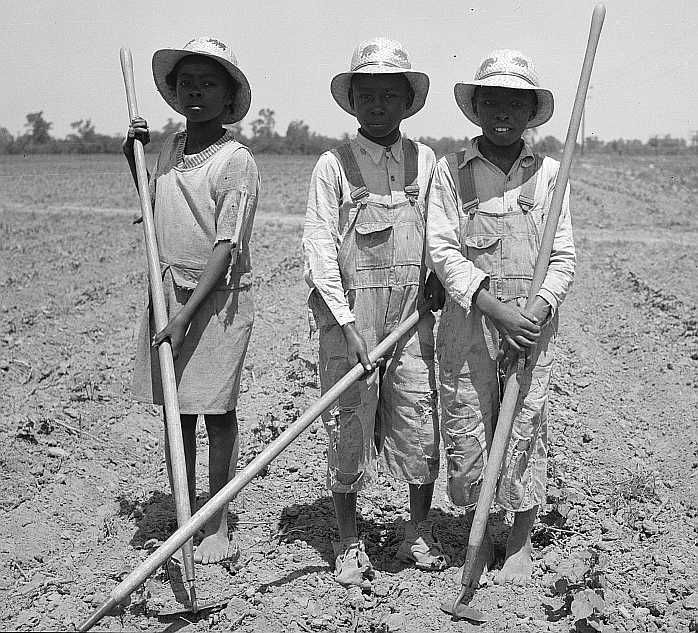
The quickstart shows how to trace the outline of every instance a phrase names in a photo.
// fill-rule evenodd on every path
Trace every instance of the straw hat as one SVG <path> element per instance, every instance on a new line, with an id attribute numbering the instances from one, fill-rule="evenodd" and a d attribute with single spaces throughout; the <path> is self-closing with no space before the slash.
<path id="1" fill-rule="evenodd" d="M 350 114 L 355 115 L 356 113 L 349 100 L 349 93 L 352 77 L 356 74 L 404 74 L 414 91 L 414 97 L 411 107 L 406 111 L 405 118 L 412 116 L 420 110 L 424 105 L 429 88 L 429 79 L 427 75 L 412 69 L 408 53 L 401 43 L 384 37 L 378 37 L 361 42 L 354 50 L 350 65 L 350 71 L 338 74 L 331 81 L 331 92 L 335 100 L 341 108 Z"/>
<path id="2" fill-rule="evenodd" d="M 531 128 L 539 126 L 548 121 L 552 117 L 554 106 L 554 100 L 552 92 L 545 88 L 540 87 L 538 75 L 531 59 L 519 51 L 506 49 L 492 51 L 482 62 L 472 82 L 457 83 L 454 88 L 455 99 L 459 107 L 470 121 L 479 126 L 481 121 L 473 109 L 472 100 L 476 88 L 480 86 L 491 86 L 516 89 L 534 90 L 538 99 L 536 115 L 528 122 L 526 127 Z"/>
<path id="3" fill-rule="evenodd" d="M 189 41 L 182 49 L 160 49 L 155 52 L 152 59 L 152 66 L 155 83 L 158 90 L 167 103 L 177 112 L 184 114 L 177 104 L 176 93 L 166 82 L 166 78 L 180 60 L 191 55 L 200 55 L 211 58 L 220 64 L 229 74 L 237 85 L 235 100 L 231 106 L 231 113 L 221 121 L 225 124 L 230 124 L 240 121 L 248 112 L 251 102 L 251 90 L 247 79 L 238 66 L 237 59 L 232 50 L 224 43 L 217 39 L 209 37 L 200 37 Z"/>

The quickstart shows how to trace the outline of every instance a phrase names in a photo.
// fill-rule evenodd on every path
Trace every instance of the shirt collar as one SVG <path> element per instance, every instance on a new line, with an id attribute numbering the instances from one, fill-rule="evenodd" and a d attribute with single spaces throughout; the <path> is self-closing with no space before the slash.
<path id="1" fill-rule="evenodd" d="M 395 143 L 387 147 L 376 143 L 368 139 L 361 134 L 357 132 L 356 137 L 356 142 L 360 149 L 361 153 L 367 153 L 371 158 L 374 164 L 378 165 L 385 154 L 387 158 L 392 157 L 397 163 L 401 163 L 403 154 L 402 139 L 402 134 Z M 389 148 L 390 152 L 386 152 Z"/>
<path id="2" fill-rule="evenodd" d="M 487 160 L 480 151 L 479 146 L 479 142 L 482 136 L 477 136 L 471 140 L 469 145 L 465 149 L 464 157 L 458 168 L 461 168 L 474 158 L 479 158 L 483 160 Z M 526 140 L 524 140 L 524 145 L 517 160 L 521 167 L 528 167 L 535 159 L 535 155 L 532 148 Z"/>

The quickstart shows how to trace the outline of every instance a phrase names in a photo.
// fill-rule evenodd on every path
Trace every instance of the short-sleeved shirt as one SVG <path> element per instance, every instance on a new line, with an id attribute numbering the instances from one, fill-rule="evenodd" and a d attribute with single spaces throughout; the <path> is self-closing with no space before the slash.
<path id="1" fill-rule="evenodd" d="M 233 268 L 219 283 L 219 288 L 236 288 L 249 286 L 252 282 L 249 240 L 256 207 L 259 184 L 259 177 L 256 164 L 248 149 L 235 140 L 229 130 L 220 139 L 201 152 L 190 156 L 184 154 L 187 133 L 181 131 L 166 140 L 160 153 L 151 182 L 151 193 L 153 197 L 156 234 L 162 267 L 171 269 L 176 285 L 186 288 L 195 288 L 216 244 L 221 241 L 233 240 L 238 219 L 239 203 L 242 189 L 247 188 L 248 200 L 245 222 L 246 229 L 240 237 L 240 254 Z"/>

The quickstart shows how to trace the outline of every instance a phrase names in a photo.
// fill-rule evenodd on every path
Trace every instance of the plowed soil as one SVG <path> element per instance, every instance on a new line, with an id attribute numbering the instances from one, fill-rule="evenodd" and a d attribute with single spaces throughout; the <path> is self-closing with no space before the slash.
<path id="1" fill-rule="evenodd" d="M 379 575 L 372 592 L 347 591 L 334 583 L 331 539 L 336 538 L 331 500 L 324 485 L 326 437 L 318 420 L 236 499 L 228 518 L 238 534 L 243 554 L 238 566 L 197 568 L 201 599 L 229 599 L 228 605 L 197 616 L 158 618 L 158 610 L 176 603 L 164 571 L 158 571 L 129 601 L 99 622 L 95 630 L 204 631 L 531 631 L 698 631 L 698 497 L 695 490 L 698 471 L 698 280 L 697 159 L 658 157 L 647 158 L 611 157 L 578 159 L 572 175 L 574 225 L 579 260 L 575 285 L 561 312 L 560 350 L 551 393 L 552 440 L 548 505 L 542 508 L 534 531 L 534 576 L 529 587 L 497 586 L 488 577 L 471 602 L 491 618 L 480 626 L 453 621 L 438 608 L 441 601 L 456 596 L 469 522 L 446 499 L 441 475 L 432 514 L 452 563 L 446 572 L 427 574 L 394 562 L 407 513 L 407 486 L 385 478 L 359 498 L 360 529 Z M 175 529 L 176 521 L 164 467 L 160 411 L 131 402 L 129 385 L 137 327 L 147 294 L 141 227 L 132 225 L 138 202 L 119 158 L 22 158 L 2 159 L 0 214 L 0 477 L 0 628 L 27 630 L 71 630 L 103 602 L 115 586 Z M 246 463 L 318 397 L 316 337 L 309 341 L 300 245 L 305 192 L 313 159 L 259 157 L 264 187 L 253 238 L 257 316 L 241 389 L 242 464 Z M 585 588 L 604 600 L 587 618 L 569 610 L 573 599 Z M 201 504 L 206 501 L 206 434 L 201 429 L 198 475 Z M 510 517 L 493 513 L 501 551 Z"/>

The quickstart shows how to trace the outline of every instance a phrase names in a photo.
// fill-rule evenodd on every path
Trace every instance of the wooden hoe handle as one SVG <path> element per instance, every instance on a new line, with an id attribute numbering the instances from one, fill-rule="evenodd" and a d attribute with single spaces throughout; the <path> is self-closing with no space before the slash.
<path id="1" fill-rule="evenodd" d="M 208 521 L 210 517 L 237 496 L 241 490 L 265 468 L 284 450 L 315 420 L 327 409 L 331 407 L 338 397 L 364 374 L 363 366 L 358 363 L 302 414 L 300 418 L 285 430 L 277 439 L 273 441 L 243 469 L 222 489 L 203 506 L 153 553 L 135 569 L 111 592 L 110 597 L 97 611 L 80 626 L 79 631 L 87 631 L 105 615 L 119 603 L 123 601 L 142 584 L 189 538 Z M 386 355 L 399 340 L 410 333 L 417 325 L 422 315 L 416 311 L 406 319 L 387 337 L 368 354 L 372 362 Z"/>
<path id="2" fill-rule="evenodd" d="M 168 435 L 168 446 L 172 470 L 173 484 L 178 525 L 182 525 L 188 521 L 191 515 L 190 503 L 175 372 L 170 340 L 166 340 L 159 346 L 158 353 L 161 373 L 165 413 Z M 142 214 L 152 305 L 156 331 L 160 331 L 166 327 L 168 318 L 164 295 L 156 235 L 143 145 L 139 140 L 134 139 L 134 152 L 139 195 Z M 134 80 L 132 55 L 129 49 L 121 48 L 120 57 L 129 113 L 129 121 L 138 116 L 138 111 Z M 193 590 L 194 573 L 193 540 L 189 540 L 183 548 L 183 557 L 186 579 Z"/>

